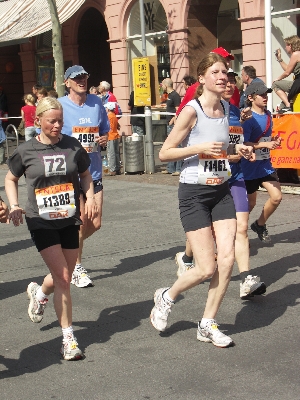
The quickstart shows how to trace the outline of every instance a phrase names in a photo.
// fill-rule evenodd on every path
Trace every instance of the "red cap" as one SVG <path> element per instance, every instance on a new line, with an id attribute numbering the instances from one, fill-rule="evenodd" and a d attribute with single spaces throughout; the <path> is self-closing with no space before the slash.
<path id="1" fill-rule="evenodd" d="M 231 59 L 232 60 L 234 60 L 234 56 L 225 49 L 223 47 L 219 47 L 214 49 L 210 52 L 216 53 L 225 58 L 227 58 L 227 57 Z"/>

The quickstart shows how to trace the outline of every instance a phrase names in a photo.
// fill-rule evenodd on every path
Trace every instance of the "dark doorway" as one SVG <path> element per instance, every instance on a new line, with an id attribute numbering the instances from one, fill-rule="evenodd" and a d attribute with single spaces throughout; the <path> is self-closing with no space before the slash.
<path id="1" fill-rule="evenodd" d="M 90 75 L 88 87 L 94 86 L 98 86 L 100 82 L 104 80 L 112 84 L 111 54 L 109 45 L 107 41 L 109 37 L 106 23 L 101 13 L 94 8 L 91 8 L 86 11 L 81 20 L 78 30 L 78 44 L 79 64 L 83 66 Z"/>

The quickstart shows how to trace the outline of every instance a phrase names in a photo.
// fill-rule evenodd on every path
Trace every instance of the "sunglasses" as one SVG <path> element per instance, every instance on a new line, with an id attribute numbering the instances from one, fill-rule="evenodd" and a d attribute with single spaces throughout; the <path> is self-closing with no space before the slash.
<path id="1" fill-rule="evenodd" d="M 73 78 L 71 78 L 69 79 L 75 80 L 79 80 L 88 79 L 90 75 L 88 74 L 80 74 L 82 75 L 78 75 Z"/>

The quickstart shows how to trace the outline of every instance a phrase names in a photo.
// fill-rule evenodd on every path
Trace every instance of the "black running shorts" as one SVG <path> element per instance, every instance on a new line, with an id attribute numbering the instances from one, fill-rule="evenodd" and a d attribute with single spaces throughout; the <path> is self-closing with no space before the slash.
<path id="1" fill-rule="evenodd" d="M 33 241 L 39 252 L 47 248 L 55 245 L 60 244 L 63 249 L 75 249 L 79 248 L 79 231 L 80 225 L 70 225 L 66 227 L 61 229 L 43 229 L 31 230 L 30 233 Z"/>
<path id="2" fill-rule="evenodd" d="M 236 219 L 236 211 L 227 181 L 221 185 L 213 186 L 180 183 L 178 192 L 180 215 L 181 221 L 185 232 L 193 231 L 211 226 L 212 223 L 219 220 Z"/>

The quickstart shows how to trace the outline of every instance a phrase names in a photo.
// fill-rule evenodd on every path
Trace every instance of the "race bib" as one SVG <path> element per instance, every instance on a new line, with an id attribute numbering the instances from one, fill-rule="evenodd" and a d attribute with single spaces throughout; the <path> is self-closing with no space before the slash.
<path id="1" fill-rule="evenodd" d="M 75 215 L 76 210 L 73 183 L 66 183 L 64 184 L 60 184 L 40 189 L 35 189 L 35 194 L 40 217 L 46 220 L 55 220 L 60 219 L 69 218 Z"/>
<path id="2" fill-rule="evenodd" d="M 212 157 L 211 155 L 199 154 L 198 175 L 198 183 L 204 185 L 219 185 L 223 183 L 229 179 L 231 175 L 231 173 L 226 151 L 222 151 L 221 155 L 218 157 Z"/>
<path id="3" fill-rule="evenodd" d="M 87 151 L 87 153 L 97 152 L 98 148 L 97 142 L 96 144 L 95 141 L 95 137 L 99 137 L 99 127 L 91 127 L 77 126 L 73 126 L 72 129 L 72 136 L 76 138 L 81 144 L 83 148 Z"/>
<path id="4" fill-rule="evenodd" d="M 255 149 L 256 160 L 262 160 L 269 159 L 270 157 L 270 149 L 266 148 L 263 148 L 259 149 Z M 266 142 L 270 142 L 271 141 L 271 137 L 262 137 L 259 141 L 258 143 Z"/>
<path id="5" fill-rule="evenodd" d="M 230 126 L 229 129 L 229 143 L 232 144 L 243 144 L 244 141 L 243 128 L 239 126 Z"/>

